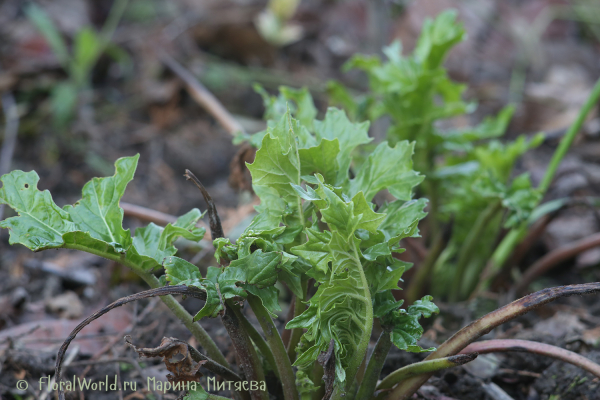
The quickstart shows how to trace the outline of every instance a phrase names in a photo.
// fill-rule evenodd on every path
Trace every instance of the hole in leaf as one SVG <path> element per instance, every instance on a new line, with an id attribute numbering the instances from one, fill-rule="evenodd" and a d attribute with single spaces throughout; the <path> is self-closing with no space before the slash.
<path id="1" fill-rule="evenodd" d="M 29 188 L 29 184 L 25 183 L 27 184 L 24 185 L 25 189 Z"/>

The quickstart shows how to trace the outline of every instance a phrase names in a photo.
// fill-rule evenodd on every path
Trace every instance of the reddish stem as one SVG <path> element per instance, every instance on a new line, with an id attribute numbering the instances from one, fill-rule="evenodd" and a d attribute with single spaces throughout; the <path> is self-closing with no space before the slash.
<path id="1" fill-rule="evenodd" d="M 562 286 L 542 290 L 524 297 L 488 314 L 473 322 L 459 331 L 445 342 L 434 352 L 429 355 L 426 360 L 436 359 L 457 354 L 468 345 L 498 326 L 508 321 L 559 298 L 575 295 L 591 294 L 600 292 L 600 282 L 586 284 Z M 420 388 L 433 374 L 429 373 L 407 379 L 398 384 L 387 398 L 391 400 L 403 400 L 408 398 Z"/>
<path id="2" fill-rule="evenodd" d="M 528 268 L 515 289 L 517 294 L 523 294 L 527 289 L 530 283 L 537 278 L 555 267 L 563 261 L 567 260 L 582 252 L 595 247 L 600 246 L 600 232 L 587 237 L 568 244 L 560 248 L 554 250 L 548 253 Z"/>
<path id="3" fill-rule="evenodd" d="M 497 352 L 527 352 L 551 357 L 577 366 L 600 378 L 600 366 L 588 359 L 578 354 L 565 349 L 547 344 L 525 340 L 509 339 L 499 339 L 497 340 L 489 340 L 472 343 L 462 350 L 459 354 L 464 354 L 476 352 L 482 354 Z"/>

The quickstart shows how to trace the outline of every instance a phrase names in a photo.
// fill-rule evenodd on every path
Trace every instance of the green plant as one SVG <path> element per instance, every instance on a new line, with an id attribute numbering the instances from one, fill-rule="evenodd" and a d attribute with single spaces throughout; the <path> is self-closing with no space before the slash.
<path id="1" fill-rule="evenodd" d="M 405 351 L 427 352 L 416 344 L 423 331 L 418 321 L 438 311 L 429 295 L 403 310 L 392 294 L 408 264 L 392 256 L 401 251 L 398 241 L 418 234 L 417 225 L 424 216 L 425 200 L 411 200 L 413 188 L 423 179 L 411 167 L 412 144 L 403 140 L 391 148 L 386 141 L 377 145 L 356 168 L 352 154 L 359 145 L 368 143 L 367 124 L 351 123 L 341 110 L 330 109 L 323 121 L 312 121 L 313 132 L 290 116 L 289 111 L 267 130 L 251 169 L 255 189 L 261 199 L 258 214 L 235 244 L 224 238 L 214 203 L 199 181 L 188 170 L 187 177 L 194 180 L 207 200 L 216 258 L 221 267 L 210 267 L 204 277 L 195 266 L 177 256 L 173 241 L 178 237 L 198 241 L 205 232 L 194 225 L 202 215 L 196 208 L 163 229 L 153 224 L 135 230 L 133 237 L 122 228 L 123 213 L 118 203 L 135 171 L 138 156 L 118 159 L 114 177 L 92 179 L 83 189 L 82 200 L 59 209 L 48 192 L 37 190 L 38 174 L 15 171 L 1 177 L 0 201 L 19 213 L 1 222 L 0 227 L 10 229 L 10 244 L 19 243 L 35 251 L 56 248 L 78 249 L 127 265 L 154 288 L 117 301 L 82 322 L 62 346 L 57 359 L 57 379 L 66 348 L 75 335 L 92 320 L 127 302 L 158 295 L 195 335 L 209 356 L 189 350 L 198 364 L 222 376 L 238 379 L 205 331 L 170 296 L 179 293 L 206 301 L 194 318 L 220 317 L 230 336 L 244 380 L 265 383 L 265 369 L 272 370 L 280 382 L 285 399 L 345 398 L 370 399 L 377 393 L 385 396 L 385 388 L 376 388 L 379 375 L 392 344 Z M 558 289 L 506 307 L 463 330 L 440 348 L 443 360 L 415 364 L 395 372 L 385 382 L 386 388 L 410 378 L 470 361 L 477 355 L 450 357 L 492 327 L 562 295 L 590 293 L 600 290 L 600 283 Z M 284 283 L 295 296 L 294 318 L 285 325 L 292 332 L 286 346 L 272 318 L 279 309 L 277 282 Z M 248 322 L 240 306 L 247 301 L 259 320 L 265 338 Z M 376 318 L 382 330 L 372 355 L 367 363 L 366 352 Z M 268 399 L 264 384 L 247 390 L 250 399 Z M 371 200 L 384 189 L 396 198 L 377 207 Z M 199 387 L 189 393 L 189 399 L 218 398 Z M 152 272 L 164 267 L 166 273 L 158 280 Z M 367 364 L 362 379 L 358 373 L 361 363 Z M 169 348 L 166 343 L 154 352 L 159 355 Z"/>
<path id="2" fill-rule="evenodd" d="M 139 274 L 153 289 L 120 299 L 83 321 L 62 345 L 57 358 L 56 377 L 60 382 L 62 360 L 69 343 L 85 325 L 120 305 L 158 295 L 195 336 L 208 355 L 179 340 L 169 339 L 156 349 L 135 349 L 142 354 L 162 355 L 169 368 L 174 350 L 184 356 L 186 376 L 175 373 L 174 380 L 196 380 L 198 368 L 203 367 L 231 381 L 260 382 L 239 392 L 242 399 L 265 399 L 280 391 L 285 400 L 409 398 L 434 371 L 472 361 L 478 354 L 458 355 L 467 345 L 500 324 L 559 297 L 600 292 L 600 283 L 560 287 L 535 293 L 491 313 L 465 327 L 437 349 L 422 349 L 417 343 L 424 330 L 418 321 L 439 311 L 428 295 L 404 308 L 394 295 L 402 276 L 411 265 L 398 259 L 403 239 L 417 237 L 427 200 L 413 198 L 413 191 L 425 178 L 413 169 L 412 154 L 438 152 L 449 159 L 426 170 L 438 181 L 423 192 L 449 194 L 444 207 L 450 208 L 460 195 L 447 185 L 460 183 L 448 169 L 463 170 L 463 180 L 479 194 L 463 201 L 476 209 L 483 205 L 463 243 L 455 242 L 453 251 L 458 252 L 456 270 L 460 270 L 480 237 L 502 207 L 511 210 L 508 226 L 522 224 L 539 200 L 526 175 L 508 181 L 514 159 L 532 145 L 523 138 L 505 146 L 496 141 L 481 145 L 471 143 L 504 128 L 504 116 L 483 123 L 484 127 L 456 134 L 451 140 L 441 142 L 431 115 L 418 123 L 433 144 L 407 141 L 392 127 L 390 141 L 372 145 L 367 122 L 351 122 L 343 111 L 330 107 L 323 120 L 316 120 L 317 111 L 307 90 L 282 89 L 280 97 L 272 97 L 262 90 L 268 122 L 266 131 L 237 139 L 248 140 L 258 148 L 254 162 L 249 165 L 254 190 L 261 201 L 256 216 L 235 243 L 224 237 L 214 203 L 206 190 L 193 174 L 186 170 L 187 178 L 193 180 L 205 198 L 218 267 L 210 267 L 203 277 L 197 267 L 176 255 L 175 238 L 199 241 L 205 233 L 194 225 L 203 216 L 196 208 L 164 228 L 152 224 L 136 229 L 133 236 L 122 228 L 123 212 L 118 203 L 136 168 L 138 156 L 118 159 L 114 176 L 94 179 L 84 186 L 81 201 L 59 209 L 48 191 L 37 190 L 37 173 L 14 171 L 1 177 L 0 204 L 7 204 L 19 214 L 0 222 L 0 227 L 10 229 L 10 244 L 21 244 L 35 251 L 56 248 L 78 249 L 121 263 Z M 195 321 L 219 317 L 231 339 L 239 370 L 234 372 L 206 332 Z M 403 367 L 377 383 L 391 345 L 412 352 L 433 351 L 425 361 Z M 280 310 L 279 289 L 286 286 L 294 298 L 285 340 L 272 319 Z M 178 294 L 195 297 L 206 302 L 193 318 L 170 296 Z M 187 399 L 223 399 L 197 387 L 188 392 Z M 247 319 L 242 307 L 247 303 L 257 317 L 263 336 Z M 367 349 L 376 325 L 380 333 L 371 356 L 367 358 Z M 441 65 L 444 53 L 420 63 L 432 68 Z M 435 41 L 417 48 L 446 49 L 457 40 L 451 38 L 444 47 Z M 443 87 L 456 87 L 439 71 L 424 76 L 438 76 Z M 462 144 L 462 152 L 454 154 L 442 149 L 444 144 Z M 436 37 L 436 25 L 428 24 L 424 36 Z M 354 109 L 356 114 L 382 103 L 373 98 L 369 107 Z M 269 371 L 277 378 L 267 387 L 263 384 Z M 435 222 L 443 221 L 444 208 L 440 207 Z M 436 257 L 451 251 L 441 245 Z M 471 171 L 474 162 L 485 167 Z M 160 279 L 153 274 L 165 269 Z M 418 92 L 412 99 L 422 101 Z"/>
<path id="3" fill-rule="evenodd" d="M 70 51 L 65 40 L 53 22 L 43 9 L 32 3 L 26 9 L 26 13 L 29 19 L 42 34 L 48 43 L 62 68 L 67 72 L 68 79 L 55 85 L 52 89 L 50 99 L 53 117 L 56 127 L 63 128 L 72 118 L 80 96 L 91 84 L 91 73 L 101 55 L 105 53 L 118 61 L 125 61 L 129 57 L 122 49 L 111 43 L 112 36 L 127 5 L 128 0 L 117 0 L 113 6 L 110 14 L 101 32 L 97 32 L 91 27 L 85 27 L 75 34 L 72 47 Z"/>
<path id="4" fill-rule="evenodd" d="M 277 281 L 285 283 L 298 299 L 295 317 L 286 327 L 293 331 L 289 345 L 291 360 L 278 334 L 266 338 L 276 364 L 269 366 L 278 371 L 287 398 L 297 398 L 291 362 L 300 367 L 303 387 L 311 386 L 309 375 L 320 354 L 332 346 L 330 374 L 335 371 L 326 390 L 336 390 L 336 398 L 348 392 L 367 350 L 374 317 L 380 319 L 392 343 L 404 350 L 423 351 L 416 343 L 422 332 L 417 320 L 438 310 L 427 296 L 405 310 L 392 294 L 408 264 L 393 257 L 393 253 L 404 251 L 397 244 L 402 238 L 418 235 L 417 224 L 424 216 L 425 200 L 412 200 L 412 190 L 423 178 L 411 169 L 412 143 L 400 142 L 393 147 L 381 142 L 350 178 L 353 149 L 369 141 L 367 124 L 352 124 L 340 110 L 330 109 L 323 121 L 311 121 L 314 133 L 286 113 L 264 136 L 254 164 L 249 165 L 255 190 L 261 198 L 260 212 L 234 245 L 214 230 L 215 255 L 222 267 L 209 267 L 206 277 L 200 276 L 197 267 L 174 255 L 173 239 L 180 236 L 198 241 L 204 232 L 192 227 L 201 215 L 196 209 L 163 229 L 153 225 L 137 229 L 133 238 L 120 227 L 123 214 L 117 203 L 135 170 L 137 156 L 117 160 L 114 177 L 93 180 L 84 187 L 82 199 L 73 206 L 56 207 L 48 192 L 38 192 L 36 173 L 13 172 L 3 177 L 0 201 L 14 208 L 20 215 L 1 222 L 0 226 L 10 229 L 10 242 L 22 244 L 35 251 L 51 248 L 72 248 L 90 252 L 119 262 L 131 268 L 155 288 L 158 284 L 150 270 L 164 266 L 167 283 L 200 287 L 207 293 L 206 303 L 194 318 L 236 315 L 243 320 L 235 301 L 247 299 L 266 332 L 276 330 L 269 316 L 279 311 Z M 370 200 L 382 190 L 387 190 L 397 199 L 378 207 Z M 308 280 L 319 287 L 309 299 Z M 250 353 L 251 364 L 255 372 L 262 369 Z M 247 378 L 253 375 L 242 366 Z"/>
<path id="5" fill-rule="evenodd" d="M 374 121 L 386 115 L 391 121 L 387 134 L 390 144 L 402 140 L 415 140 L 415 169 L 427 177 L 421 187 L 421 194 L 430 200 L 427 238 L 431 251 L 427 258 L 418 268 L 407 296 L 409 300 L 415 300 L 429 284 L 435 296 L 446 296 L 455 301 L 471 296 L 479 284 L 479 290 L 488 286 L 523 235 L 526 227 L 542 214 L 532 212 L 537 207 L 580 124 L 576 124 L 557 152 L 545 178 L 538 188 L 534 188 L 527 173 L 514 177 L 513 166 L 522 154 L 540 144 L 545 139 L 541 133 L 528 139 L 523 135 L 513 141 L 501 142 L 497 139 L 504 134 L 514 111 L 514 105 L 507 106 L 494 117 L 487 117 L 478 126 L 455 129 L 442 129 L 440 122 L 474 111 L 475 105 L 462 100 L 466 86 L 450 80 L 443 64 L 448 52 L 465 38 L 465 32 L 454 11 L 446 11 L 433 20 L 426 21 L 415 49 L 411 55 L 403 56 L 400 43 L 396 42 L 383 50 L 388 59 L 384 63 L 379 57 L 356 55 L 344 66 L 346 70 L 354 68 L 365 71 L 368 77 L 370 90 L 358 100 L 354 99 L 340 83 L 333 82 L 329 85 L 332 102 L 344 106 L 355 119 Z M 582 121 L 597 97 L 593 92 L 578 121 Z M 497 239 L 504 229 L 512 230 L 500 245 Z M 486 277 L 480 278 L 487 265 Z M 454 283 L 450 285 L 441 284 L 449 281 Z"/>

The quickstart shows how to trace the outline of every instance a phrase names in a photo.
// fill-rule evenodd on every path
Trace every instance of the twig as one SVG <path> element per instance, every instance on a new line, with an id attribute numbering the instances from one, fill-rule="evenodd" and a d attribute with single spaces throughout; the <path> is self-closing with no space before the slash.
<path id="1" fill-rule="evenodd" d="M 525 340 L 511 339 L 496 339 L 476 342 L 472 343 L 460 352 L 460 354 L 475 352 L 482 354 L 497 352 L 527 352 L 551 357 L 577 366 L 600 378 L 600 366 L 588 359 L 578 354 L 565 349 L 547 344 Z"/>
<path id="2" fill-rule="evenodd" d="M 1 152 L 0 153 L 0 176 L 1 176 L 9 172 L 10 167 L 15 148 L 19 125 L 19 119 L 18 112 L 14 97 L 11 92 L 6 92 L 2 97 L 2 105 L 5 118 L 5 128 Z M 4 204 L 0 205 L 0 220 L 3 220 Z"/>
<path id="3" fill-rule="evenodd" d="M 563 261 L 567 260 L 582 252 L 595 247 L 600 246 L 600 232 L 592 235 L 569 244 L 550 252 L 530 266 L 520 280 L 516 287 L 515 291 L 517 294 L 521 294 L 525 292 L 532 281 L 557 266 Z"/>
<path id="4" fill-rule="evenodd" d="M 153 222 L 159 225 L 164 226 L 170 223 L 173 224 L 178 219 L 175 216 L 141 206 L 124 202 L 120 202 L 120 206 L 124 211 L 125 216 L 137 218 L 146 222 Z M 212 239 L 208 230 L 203 240 L 211 241 Z M 208 228 L 203 222 L 199 221 L 196 225 L 197 227 Z"/>
<path id="5" fill-rule="evenodd" d="M 545 289 L 524 297 L 486 315 L 473 322 L 456 333 L 425 359 L 430 360 L 446 357 L 457 354 L 468 345 L 498 326 L 506 322 L 559 298 L 575 295 L 593 294 L 600 292 L 600 282 L 586 284 L 562 286 Z M 427 373 L 404 380 L 397 386 L 387 399 L 402 400 L 409 398 L 414 393 L 431 377 L 433 373 Z"/>
<path id="6" fill-rule="evenodd" d="M 124 305 L 130 302 L 151 297 L 164 296 L 178 294 L 186 295 L 206 301 L 206 293 L 197 288 L 180 285 L 181 286 L 168 286 L 152 289 L 119 299 L 91 315 L 83 321 L 71 332 L 58 351 L 55 369 L 56 382 L 60 382 L 62 364 L 65 353 L 68 347 L 72 341 L 82 329 L 96 319 L 107 313 L 113 309 Z M 64 393 L 59 383 L 59 400 L 65 400 Z"/>
<path id="7" fill-rule="evenodd" d="M 214 95 L 187 70 L 173 58 L 165 52 L 159 51 L 159 58 L 174 74 L 184 81 L 191 96 L 215 118 L 223 127 L 228 132 L 232 135 L 246 132 L 241 124 L 236 120 L 233 117 Z"/>

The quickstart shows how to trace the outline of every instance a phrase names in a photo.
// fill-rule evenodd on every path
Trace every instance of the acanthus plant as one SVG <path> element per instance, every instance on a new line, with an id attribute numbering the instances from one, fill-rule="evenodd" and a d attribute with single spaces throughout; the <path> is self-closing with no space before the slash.
<path id="1" fill-rule="evenodd" d="M 62 345 L 57 358 L 56 379 L 60 380 L 61 363 L 69 343 L 86 324 L 116 307 L 143 298 L 159 296 L 194 335 L 207 355 L 180 341 L 166 338 L 158 349 L 135 349 L 142 355 L 162 355 L 172 368 L 171 356 L 177 352 L 185 355 L 180 365 L 188 375 L 171 377 L 174 381 L 199 379 L 198 368 L 204 368 L 228 380 L 264 381 L 269 370 L 277 377 L 264 391 L 252 387 L 235 395 L 243 399 L 265 399 L 280 392 L 285 400 L 408 398 L 434 371 L 472 361 L 478 354 L 457 354 L 471 342 L 502 323 L 561 296 L 600 292 L 600 283 L 569 286 L 536 293 L 489 314 L 462 329 L 420 363 L 404 366 L 378 383 L 383 365 L 392 344 L 405 351 L 434 351 L 417 345 L 423 331 L 418 321 L 439 311 L 428 295 L 406 307 L 392 295 L 409 264 L 396 258 L 403 239 L 418 236 L 418 224 L 425 216 L 426 199 L 413 199 L 413 192 L 425 177 L 413 170 L 412 157 L 416 143 L 397 139 L 373 145 L 368 134 L 369 122 L 352 123 L 343 111 L 330 107 L 322 121 L 316 120 L 317 111 L 307 90 L 283 89 L 280 97 L 274 98 L 265 93 L 269 129 L 248 139 L 258 148 L 254 162 L 249 165 L 254 191 L 261 200 L 256 216 L 235 243 L 224 237 L 212 198 L 189 170 L 185 175 L 197 184 L 209 206 L 208 212 L 218 267 L 210 267 L 203 277 L 196 266 L 176 256 L 175 239 L 180 237 L 198 242 L 206 232 L 195 227 L 202 214 L 196 208 L 164 228 L 153 224 L 135 230 L 133 238 L 122 226 L 123 212 L 118 203 L 136 170 L 138 156 L 117 159 L 114 177 L 96 178 L 84 185 L 82 199 L 72 206 L 57 207 L 48 191 L 37 190 L 39 178 L 35 172 L 14 171 L 1 177 L 0 204 L 7 204 L 19 214 L 0 222 L 0 227 L 10 229 L 10 244 L 19 243 L 35 251 L 56 248 L 78 249 L 118 262 L 138 273 L 153 289 L 120 299 L 83 321 Z M 231 339 L 236 356 L 238 372 L 234 371 L 205 330 L 195 320 L 220 317 Z M 287 287 L 294 297 L 291 320 L 284 326 L 288 332 L 279 333 L 272 317 L 280 312 L 278 288 Z M 204 305 L 192 318 L 172 296 L 178 293 L 203 299 Z M 263 328 L 262 336 L 248 320 L 243 309 L 247 302 Z M 199 388 L 186 394 L 189 399 L 224 399 Z M 370 356 L 367 352 L 377 319 L 382 331 Z M 154 275 L 164 269 L 165 274 L 159 278 Z"/>
<path id="2" fill-rule="evenodd" d="M 48 191 L 39 192 L 37 173 L 16 171 L 2 177 L 0 200 L 20 214 L 2 221 L 1 226 L 10 230 L 10 244 L 20 243 L 35 251 L 56 248 L 79 249 L 119 262 L 133 269 L 154 288 L 164 283 L 197 287 L 206 292 L 206 303 L 193 319 L 221 316 L 231 335 L 243 336 L 233 341 L 237 352 L 248 352 L 248 363 L 240 366 L 246 377 L 264 378 L 262 367 L 247 337 L 253 337 L 236 325 L 245 318 L 240 311 L 240 305 L 246 298 L 266 331 L 275 328 L 270 317 L 279 311 L 277 282 L 285 284 L 297 298 L 294 317 L 285 327 L 293 331 L 286 350 L 280 337 L 268 338 L 270 348 L 259 345 L 265 359 L 275 361 L 269 368 L 278 371 L 286 398 L 308 397 L 320 386 L 335 398 L 341 398 L 352 390 L 359 367 L 366 355 L 375 317 L 379 319 L 390 342 L 407 351 L 424 351 L 416 344 L 423 331 L 417 320 L 438 311 L 428 295 L 404 310 L 392 294 L 408 265 L 392 255 L 404 251 L 398 246 L 401 239 L 418 235 L 417 225 L 424 216 L 425 199 L 412 200 L 412 189 L 424 179 L 412 169 L 413 144 L 403 141 L 391 147 L 385 142 L 378 145 L 357 169 L 353 167 L 353 151 L 370 141 L 367 123 L 351 123 L 341 110 L 330 109 L 322 122 L 314 120 L 312 132 L 286 112 L 265 134 L 253 165 L 249 165 L 255 191 L 262 200 L 256 217 L 234 244 L 224 237 L 214 237 L 215 255 L 221 267 L 209 267 L 206 277 L 201 276 L 197 267 L 176 256 L 173 241 L 178 237 L 199 241 L 205 233 L 194 225 L 202 215 L 195 209 L 164 229 L 155 225 L 136 229 L 133 239 L 122 227 L 123 212 L 118 203 L 136 168 L 138 156 L 118 159 L 114 177 L 93 180 L 84 186 L 82 199 L 72 206 L 57 207 Z M 204 330 L 192 323 L 178 304 L 167 298 L 166 302 L 194 333 L 211 358 L 222 364 L 226 363 Z M 324 370 L 327 388 L 312 373 L 321 354 L 327 354 Z M 378 205 L 372 202 L 374 196 L 385 190 L 392 195 L 391 201 Z M 156 279 L 152 271 L 165 268 L 164 278 Z M 298 367 L 298 392 L 291 364 Z M 267 398 L 267 393 L 251 393 L 252 398 Z"/>
<path id="3" fill-rule="evenodd" d="M 452 80 L 443 65 L 449 51 L 465 39 L 466 34 L 462 24 L 456 21 L 456 11 L 445 11 L 433 20 L 426 20 L 413 53 L 403 56 L 401 42 L 395 42 L 382 50 L 388 59 L 384 62 L 377 56 L 356 55 L 345 64 L 344 70 L 357 69 L 364 71 L 368 77 L 369 89 L 361 98 L 354 99 L 344 86 L 337 82 L 330 82 L 329 88 L 333 103 L 343 105 L 355 120 L 376 121 L 385 115 L 390 121 L 387 137 L 390 143 L 405 140 L 415 141 L 415 169 L 427 177 L 419 192 L 430 201 L 427 237 L 432 251 L 412 282 L 408 298 L 415 298 L 428 284 L 436 296 L 448 296 L 454 301 L 467 298 L 475 289 L 481 274 L 492 253 L 504 251 L 498 245 L 497 238 L 502 229 L 533 223 L 532 212 L 541 198 L 542 192 L 533 186 L 527 173 L 513 177 L 512 170 L 519 157 L 542 142 L 544 137 L 541 133 L 528 139 L 523 135 L 512 141 L 501 142 L 496 139 L 504 135 L 515 109 L 514 105 L 508 105 L 495 116 L 486 117 L 479 125 L 471 127 L 449 128 L 447 121 L 473 112 L 477 104 L 464 101 L 463 96 L 467 86 Z M 438 284 L 450 281 L 452 285 Z M 439 279 L 429 280 L 434 275 Z"/>

